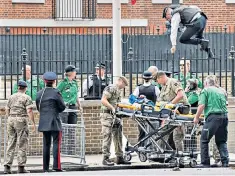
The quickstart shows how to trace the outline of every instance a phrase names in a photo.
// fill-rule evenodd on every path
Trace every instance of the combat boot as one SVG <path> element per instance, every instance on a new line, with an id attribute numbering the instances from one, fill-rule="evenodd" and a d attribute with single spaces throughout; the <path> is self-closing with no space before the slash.
<path id="1" fill-rule="evenodd" d="M 209 46 L 209 40 L 201 39 L 200 44 L 201 46 L 201 50 L 206 50 Z"/>
<path id="2" fill-rule="evenodd" d="M 5 165 L 4 168 L 4 174 L 12 174 L 11 167 L 7 165 Z"/>
<path id="3" fill-rule="evenodd" d="M 104 165 L 109 166 L 113 166 L 115 164 L 111 161 L 110 161 L 109 157 L 104 157 L 102 163 Z"/>
<path id="4" fill-rule="evenodd" d="M 30 173 L 30 171 L 27 171 L 24 166 L 18 166 L 18 172 L 16 173 Z"/>
<path id="5" fill-rule="evenodd" d="M 116 159 L 116 163 L 117 165 L 122 164 L 127 165 L 131 164 L 131 162 L 125 161 L 123 157 L 122 156 L 118 156 Z"/>

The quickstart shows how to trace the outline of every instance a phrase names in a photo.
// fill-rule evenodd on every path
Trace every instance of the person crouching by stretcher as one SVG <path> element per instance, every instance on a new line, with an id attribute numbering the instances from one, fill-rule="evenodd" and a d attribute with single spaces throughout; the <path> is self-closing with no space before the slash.
<path id="1" fill-rule="evenodd" d="M 164 71 L 159 71 L 156 76 L 157 82 L 162 85 L 162 87 L 158 101 L 164 101 L 168 102 L 172 104 L 182 103 L 185 105 L 191 106 L 190 105 L 183 89 L 181 85 L 176 79 L 167 77 Z M 175 145 L 177 151 L 183 151 L 183 146 L 184 132 L 184 127 L 182 126 L 178 127 L 173 131 L 173 138 Z M 159 144 L 160 146 L 164 148 L 164 143 L 160 139 Z M 170 135 L 166 135 L 163 139 L 168 140 L 169 136 Z"/>
<path id="2" fill-rule="evenodd" d="M 188 101 L 191 106 L 192 107 L 196 107 L 198 106 L 198 102 L 199 96 L 201 90 L 202 89 L 198 88 L 198 80 L 196 79 L 189 79 L 188 78 L 187 83 L 185 90 L 185 93 L 188 99 Z M 197 111 L 192 111 L 193 114 L 197 113 L 195 112 Z"/>
<path id="3" fill-rule="evenodd" d="M 144 84 L 137 86 L 133 93 L 133 95 L 137 98 L 146 98 L 151 101 L 155 106 L 155 104 L 160 93 L 160 92 L 159 88 L 151 83 L 152 79 L 152 73 L 148 71 L 145 71 L 143 74 L 143 76 Z M 139 141 L 145 137 L 145 133 L 141 127 L 140 126 L 138 127 L 139 131 L 139 136 L 138 141 Z M 144 142 L 140 143 L 141 148 L 142 147 L 144 147 Z M 158 126 L 157 124 L 156 128 Z"/>
<path id="4" fill-rule="evenodd" d="M 116 84 L 107 86 L 104 90 L 103 93 L 101 101 L 102 105 L 101 106 L 101 114 L 100 114 L 102 129 L 103 140 L 102 149 L 103 157 L 104 157 L 102 162 L 104 166 L 105 165 L 110 166 L 114 165 L 114 163 L 110 161 L 109 156 L 110 158 L 110 148 L 112 139 L 112 135 L 113 137 L 115 150 L 116 160 L 116 164 L 130 164 L 130 162 L 125 161 L 123 157 L 122 144 L 122 124 L 121 119 L 117 118 L 115 115 L 116 108 L 116 104 L 120 102 L 121 96 L 121 90 L 128 85 L 128 83 L 127 79 L 123 76 L 122 76 L 117 80 Z"/>

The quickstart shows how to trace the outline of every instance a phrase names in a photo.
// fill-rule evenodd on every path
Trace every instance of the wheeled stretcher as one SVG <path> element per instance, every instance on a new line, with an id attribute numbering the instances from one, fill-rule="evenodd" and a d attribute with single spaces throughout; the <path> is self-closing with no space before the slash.
<path id="1" fill-rule="evenodd" d="M 181 104 L 174 105 L 161 102 L 154 107 L 144 104 L 137 107 L 133 105 L 127 104 L 118 104 L 117 107 L 118 107 L 116 117 L 125 118 L 125 117 L 134 119 L 140 127 L 145 133 L 145 137 L 132 146 L 129 146 L 128 141 L 125 149 L 125 160 L 130 161 L 132 157 L 131 154 L 135 152 L 139 155 L 140 162 L 144 162 L 150 160 L 165 163 L 170 163 L 171 166 L 182 166 L 189 165 L 193 167 L 197 164 L 196 159 L 199 152 L 194 150 L 186 152 L 179 152 L 172 149 L 167 140 L 164 139 L 164 137 L 172 133 L 175 128 L 182 125 L 193 124 L 193 120 L 194 116 L 190 112 L 189 108 Z M 163 125 L 162 125 L 157 128 L 152 125 L 152 121 L 158 121 L 160 124 L 164 121 Z M 198 126 L 194 126 L 190 136 L 194 136 L 197 130 Z M 144 142 L 145 144 L 143 148 L 140 144 Z M 203 116 L 200 119 L 201 123 L 203 120 Z M 159 144 L 164 144 L 165 147 L 163 147 Z"/>

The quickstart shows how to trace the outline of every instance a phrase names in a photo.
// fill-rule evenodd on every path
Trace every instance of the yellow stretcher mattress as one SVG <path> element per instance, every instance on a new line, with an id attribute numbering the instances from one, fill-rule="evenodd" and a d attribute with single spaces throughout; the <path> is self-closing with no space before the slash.
<path id="1" fill-rule="evenodd" d="M 174 111 L 175 105 L 176 104 L 167 104 L 164 102 L 157 102 L 154 108 L 155 113 L 156 112 L 160 112 L 163 107 L 166 109 L 170 109 L 170 110 Z M 140 106 L 136 106 L 131 104 L 130 104 L 121 103 L 117 104 L 117 107 L 121 109 L 124 109 L 132 111 L 140 111 L 141 109 L 141 104 Z M 178 115 L 179 116 L 183 118 L 185 117 L 186 118 L 192 118 L 192 120 L 195 116 L 196 115 L 191 113 L 187 114 L 183 114 L 177 113 Z M 204 115 L 202 115 L 201 114 L 200 119 L 203 119 L 204 117 Z"/>

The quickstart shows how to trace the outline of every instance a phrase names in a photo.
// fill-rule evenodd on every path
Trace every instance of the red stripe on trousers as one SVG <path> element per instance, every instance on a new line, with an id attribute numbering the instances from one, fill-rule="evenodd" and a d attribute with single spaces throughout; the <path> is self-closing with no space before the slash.
<path id="1" fill-rule="evenodd" d="M 61 163 L 60 158 L 61 160 L 60 153 L 60 149 L 62 136 L 62 132 L 60 130 L 59 135 L 58 148 L 58 169 L 61 169 Z"/>

